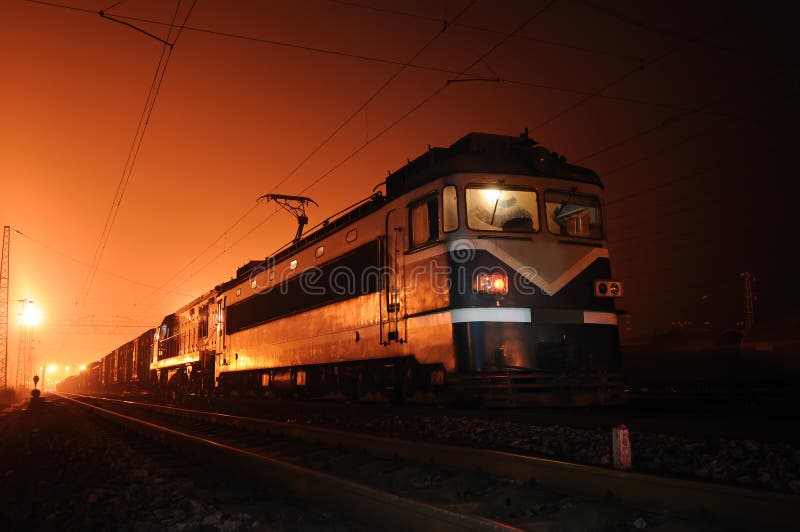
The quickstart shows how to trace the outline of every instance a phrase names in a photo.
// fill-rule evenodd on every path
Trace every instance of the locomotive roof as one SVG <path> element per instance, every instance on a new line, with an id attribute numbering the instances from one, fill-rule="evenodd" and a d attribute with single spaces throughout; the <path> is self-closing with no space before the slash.
<path id="1" fill-rule="evenodd" d="M 252 260 L 237 269 L 236 277 L 216 287 L 220 292 L 241 281 L 254 269 L 268 262 L 276 263 L 317 241 L 340 228 L 375 211 L 387 202 L 440 177 L 460 172 L 495 173 L 534 175 L 587 183 L 603 187 L 598 175 L 590 169 L 566 163 L 566 159 L 558 154 L 547 150 L 528 137 L 527 130 L 517 137 L 473 132 L 466 135 L 447 148 L 431 148 L 424 154 L 389 175 L 386 181 L 386 197 L 376 194 L 359 203 L 353 208 L 337 218 L 326 220 L 315 230 L 263 260 Z"/>
<path id="2" fill-rule="evenodd" d="M 269 262 L 276 263 L 290 255 L 318 241 L 322 238 L 354 220 L 361 218 L 376 210 L 386 203 L 386 198 L 380 194 L 374 194 L 365 200 L 357 203 L 355 207 L 349 210 L 342 215 L 332 220 L 330 218 L 323 221 L 318 228 L 282 249 L 271 256 L 261 260 L 252 260 L 237 269 L 237 277 L 217 287 L 218 290 L 223 290 L 247 276 L 250 271 Z"/>
<path id="3" fill-rule="evenodd" d="M 430 148 L 426 153 L 389 175 L 386 184 L 388 198 L 397 197 L 426 183 L 446 175 L 461 172 L 524 174 L 568 180 L 603 186 L 597 174 L 590 169 L 567 163 L 566 158 L 548 150 L 529 137 L 526 130 L 520 136 L 515 137 L 473 132 L 463 137 L 447 148 Z"/>

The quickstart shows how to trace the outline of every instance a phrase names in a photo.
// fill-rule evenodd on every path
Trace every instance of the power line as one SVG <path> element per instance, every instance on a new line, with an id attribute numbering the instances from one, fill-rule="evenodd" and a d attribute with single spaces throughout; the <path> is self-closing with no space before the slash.
<path id="1" fill-rule="evenodd" d="M 248 41 L 275 46 L 301 50 L 316 53 L 343 57 L 377 63 L 398 66 L 405 66 L 410 69 L 454 75 L 463 74 L 456 70 L 434 66 L 411 64 L 406 64 L 402 61 L 317 47 L 313 47 L 284 41 L 254 37 L 228 32 L 224 32 L 193 26 L 184 26 L 186 30 L 222 37 Z M 501 77 L 500 82 L 506 84 L 527 87 L 549 91 L 634 104 L 685 111 L 690 109 L 680 105 L 637 98 L 623 96 L 600 94 L 596 91 L 590 91 Z M 38 0 L 24 0 L 28 2 L 55 7 L 65 8 L 96 15 L 94 11 Z M 157 25 L 168 26 L 169 24 L 161 21 L 138 17 L 117 15 L 116 18 Z M 497 81 L 497 76 L 491 78 L 475 75 L 476 80 Z M 637 69 L 641 68 L 641 62 L 638 58 Z M 718 113 L 707 113 L 713 115 L 718 115 Z"/>
<path id="2" fill-rule="evenodd" d="M 30 3 L 45 5 L 52 7 L 56 7 L 75 11 L 85 13 L 96 15 L 99 13 L 96 11 L 83 8 L 79 8 L 74 6 L 39 0 L 23 0 Z"/>
<path id="3" fill-rule="evenodd" d="M 227 236 L 230 231 L 237 226 L 258 207 L 259 201 L 247 209 L 239 218 L 217 237 L 213 240 L 199 253 L 191 259 L 173 275 L 160 285 L 151 293 L 135 304 L 138 304 L 148 299 L 160 291 L 165 291 L 174 292 L 174 290 L 167 290 L 164 288 L 188 269 L 213 246 L 218 242 Z M 195 270 L 192 274 L 195 274 L 201 270 Z M 225 249 L 230 249 L 231 246 Z"/>
<path id="4" fill-rule="evenodd" d="M 297 165 L 283 178 L 274 186 L 271 192 L 273 192 L 288 179 L 327 144 L 363 110 L 395 80 L 428 48 L 447 30 L 448 25 L 455 23 L 460 18 L 475 4 L 477 0 L 472 0 L 454 17 L 452 21 L 447 21 L 442 29 L 438 31 L 421 47 L 393 74 L 340 124 Z"/>
<path id="5" fill-rule="evenodd" d="M 718 128 L 714 127 L 710 127 L 703 130 L 694 130 L 692 134 L 686 136 L 673 143 L 668 144 L 661 147 L 656 151 L 622 164 L 610 170 L 602 173 L 604 177 L 617 173 L 630 167 L 655 157 L 676 148 L 684 145 L 694 140 L 714 132 Z M 615 203 L 620 200 L 615 200 L 609 203 Z"/>
<path id="6" fill-rule="evenodd" d="M 450 86 L 449 80 L 442 85 L 411 108 L 383 129 L 371 139 L 368 139 L 364 144 L 357 148 L 327 171 L 318 177 L 299 193 L 302 194 L 329 176 L 335 171 L 358 154 L 366 147 L 392 129 L 432 99 Z M 483 60 L 501 46 L 518 32 L 538 17 L 554 4 L 556 0 L 551 0 L 541 8 L 515 28 L 513 31 L 505 35 L 502 39 L 472 62 L 472 63 L 461 71 L 455 78 L 458 79 Z"/>
<path id="7" fill-rule="evenodd" d="M 354 157 L 370 144 L 385 134 L 422 106 L 448 87 L 449 83 L 445 83 L 432 93 L 419 102 L 361 146 L 352 152 L 326 172 L 318 177 L 298 193 L 302 194 L 329 176 L 336 170 Z M 550 0 L 546 5 L 537 11 L 492 47 L 482 54 L 467 67 L 458 73 L 456 77 L 460 77 L 511 38 L 514 34 L 534 20 L 550 7 L 557 0 Z M 276 214 L 276 210 L 236 240 L 228 249 L 238 244 L 270 219 Z M 196 271 L 202 271 L 228 250 L 222 250 Z M 175 286 L 176 288 L 188 281 L 184 280 L 183 282 Z"/>
<path id="8" fill-rule="evenodd" d="M 642 63 L 638 66 L 632 69 L 628 70 L 619 77 L 606 84 L 599 89 L 565 108 L 531 128 L 531 132 L 551 123 L 587 102 L 597 97 L 601 97 L 603 92 L 627 79 L 637 73 L 669 56 L 677 50 L 672 49 L 652 59 Z"/>
<path id="9" fill-rule="evenodd" d="M 637 57 L 608 52 L 579 46 L 567 43 L 549 40 L 522 34 L 516 34 L 516 38 L 577 51 L 589 54 L 609 57 L 621 60 L 634 62 L 638 63 L 641 58 Z M 328 2 L 354 8 L 431 22 L 438 23 L 442 23 L 443 19 L 409 12 L 363 4 L 356 2 L 344 0 L 327 0 Z M 451 21 L 444 21 L 447 26 L 455 26 L 480 32 L 503 35 L 503 31 L 480 26 Z"/>
<path id="10" fill-rule="evenodd" d="M 223 32 L 194 26 L 186 25 L 186 30 L 222 37 L 230 38 L 287 48 L 300 50 L 322 54 L 337 56 L 377 63 L 399 66 L 405 65 L 402 61 L 365 55 L 318 47 L 308 46 L 290 42 L 256 37 L 227 32 Z M 75 8 L 66 5 L 38 0 L 24 0 L 28 2 L 55 7 L 64 8 L 97 15 L 97 12 L 85 9 Z M 116 18 L 157 25 L 169 26 L 169 24 L 161 21 L 139 17 L 118 15 Z M 419 65 L 409 65 L 410 68 L 427 71 L 452 74 L 458 73 L 450 69 Z"/>
<path id="11" fill-rule="evenodd" d="M 91 264 L 76 258 L 42 241 L 30 236 L 14 227 L 14 232 L 32 242 L 49 251 L 87 268 L 92 268 Z M 161 291 L 169 292 L 186 297 L 190 297 L 189 294 L 167 290 L 111 272 L 98 268 L 98 272 L 111 277 L 128 282 L 132 284 L 148 288 L 152 288 Z"/>
<path id="12" fill-rule="evenodd" d="M 740 49 L 712 42 L 701 36 L 686 32 L 663 27 L 647 22 L 643 21 L 622 13 L 614 8 L 599 5 L 593 1 L 587 0 L 582 0 L 583 4 L 597 12 L 641 29 L 678 39 L 686 42 L 729 53 L 738 56 L 745 56 L 749 55 L 759 60 L 787 66 L 796 67 L 800 65 L 796 63 L 789 63 L 773 59 L 768 55 L 754 53 L 746 48 Z"/>
<path id="13" fill-rule="evenodd" d="M 161 56 L 152 80 L 145 104 L 138 123 L 118 185 L 92 260 L 92 266 L 85 280 L 76 302 L 76 306 L 88 296 L 116 220 L 146 132 L 172 53 L 174 45 L 177 41 L 197 1 L 193 0 L 184 20 L 175 37 L 172 46 L 162 45 Z M 178 0 L 166 40 L 170 38 L 182 1 Z"/>
<path id="14" fill-rule="evenodd" d="M 289 172 L 276 184 L 271 188 L 270 193 L 275 191 L 326 145 L 363 110 L 378 96 L 417 58 L 446 31 L 449 22 L 443 28 L 434 35 L 408 60 L 342 122 L 313 149 Z M 257 225 L 243 235 L 230 246 L 218 253 L 198 269 L 195 273 L 203 270 L 225 253 L 269 220 L 276 214 L 277 210 L 271 213 Z M 473 0 L 454 17 L 452 21 L 456 21 L 474 5 L 477 0 Z M 183 271 L 222 237 L 220 237 L 209 245 L 182 270 Z M 182 272 L 178 272 L 163 285 L 164 287 Z M 254 205 L 245 215 L 249 214 L 255 207 Z M 244 218 L 243 215 L 234 225 Z"/>
<path id="15" fill-rule="evenodd" d="M 724 96 L 716 98 L 701 105 L 693 109 L 678 112 L 663 119 L 658 123 L 650 127 L 644 129 L 616 142 L 610 144 L 587 155 L 580 158 L 575 162 L 580 162 L 611 150 L 628 143 L 690 116 L 705 113 L 709 108 L 718 105 L 740 95 L 736 93 L 726 92 Z M 754 81 L 762 81 L 766 84 L 772 85 L 778 79 L 784 76 L 787 72 L 779 71 L 766 78 L 762 77 Z M 720 113 L 720 115 L 726 116 L 730 118 L 742 119 L 742 117 Z M 763 111 L 769 104 L 761 107 Z"/>

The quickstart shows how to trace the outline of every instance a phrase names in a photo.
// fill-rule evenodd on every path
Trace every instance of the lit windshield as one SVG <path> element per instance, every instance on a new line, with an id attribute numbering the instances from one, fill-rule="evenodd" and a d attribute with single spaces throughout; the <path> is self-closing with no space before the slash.
<path id="1" fill-rule="evenodd" d="M 476 230 L 499 231 L 523 231 L 527 232 L 539 230 L 539 221 L 536 191 L 493 188 L 466 188 L 466 202 L 469 228 Z"/>
<path id="2" fill-rule="evenodd" d="M 560 235 L 598 239 L 603 239 L 603 228 L 599 200 L 593 196 L 578 195 L 574 192 L 556 192 L 550 191 L 545 193 L 545 201 L 547 225 L 550 232 Z"/>

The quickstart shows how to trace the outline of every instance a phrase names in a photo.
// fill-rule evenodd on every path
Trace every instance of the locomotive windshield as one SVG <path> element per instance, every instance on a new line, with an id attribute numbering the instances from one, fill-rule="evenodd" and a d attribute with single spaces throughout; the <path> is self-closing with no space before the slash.
<path id="1" fill-rule="evenodd" d="M 519 231 L 530 232 L 539 230 L 539 218 L 537 204 L 537 195 L 535 191 L 514 189 L 505 189 L 497 187 L 485 188 L 471 187 L 466 189 L 466 202 L 468 221 L 468 226 L 475 230 L 498 231 Z"/>
<path id="2" fill-rule="evenodd" d="M 549 191 L 545 193 L 546 220 L 549 231 L 559 235 L 598 239 L 602 239 L 604 233 L 599 201 L 597 197 L 576 194 L 574 190 L 569 192 Z"/>

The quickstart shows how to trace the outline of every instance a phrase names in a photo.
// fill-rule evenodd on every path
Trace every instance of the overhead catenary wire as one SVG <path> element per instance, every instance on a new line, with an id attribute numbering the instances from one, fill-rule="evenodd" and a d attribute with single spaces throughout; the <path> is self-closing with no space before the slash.
<path id="1" fill-rule="evenodd" d="M 605 84 L 600 88 L 592 93 L 585 96 L 576 102 L 557 112 L 553 115 L 540 122 L 529 130 L 533 131 L 537 130 L 559 119 L 575 109 L 600 96 L 606 91 L 612 87 L 626 80 L 636 74 L 672 55 L 678 49 L 674 48 L 646 61 L 643 61 L 641 65 L 625 71 L 622 75 Z"/>
<path id="2" fill-rule="evenodd" d="M 84 282 L 75 305 L 77 306 L 88 297 L 117 217 L 131 176 L 142 145 L 169 62 L 172 55 L 173 47 L 177 41 L 197 1 L 193 0 L 191 5 L 174 39 L 172 46 L 163 45 L 161 55 L 149 89 L 147 98 L 138 123 L 118 185 L 92 260 L 92 266 Z M 177 0 L 172 22 L 174 24 L 180 8 L 181 0 Z M 171 36 L 173 25 L 171 25 L 167 37 L 167 41 Z"/>
<path id="3" fill-rule="evenodd" d="M 632 26 L 658 34 L 681 40 L 689 43 L 724 52 L 739 57 L 750 56 L 759 62 L 781 64 L 785 66 L 798 67 L 799 63 L 789 63 L 775 60 L 773 56 L 757 53 L 748 48 L 738 48 L 713 42 L 702 36 L 659 26 L 655 24 L 627 15 L 612 7 L 602 5 L 590 0 L 581 0 L 581 3 L 598 13 L 621 21 Z"/>
<path id="4" fill-rule="evenodd" d="M 610 52 L 593 49 L 568 43 L 550 40 L 525 34 L 517 34 L 516 38 L 581 52 L 593 55 L 604 56 L 626 61 L 632 61 L 638 63 L 641 58 L 630 55 L 618 54 Z M 347 0 L 326 0 L 328 2 L 358 9 L 376 12 L 413 19 L 439 23 L 443 21 L 441 18 L 387 8 L 369 5 Z M 502 35 L 504 31 L 481 26 L 454 21 L 445 21 L 447 26 L 460 27 L 480 32 Z"/>
<path id="5" fill-rule="evenodd" d="M 318 177 L 298 193 L 302 194 L 326 178 L 354 157 L 370 144 L 392 129 L 425 104 L 451 85 L 446 81 L 444 84 L 408 110 L 402 115 L 380 131 L 374 136 L 341 160 L 326 172 Z M 498 48 L 519 31 L 546 11 L 557 0 L 551 0 L 516 28 L 488 50 L 482 54 L 467 67 L 457 74 L 459 78 Z M 275 211 L 256 226 L 239 238 L 233 245 L 236 245 L 275 215 Z M 199 269 L 204 269 L 225 252 L 224 249 Z"/>
<path id="6" fill-rule="evenodd" d="M 663 128 L 688 117 L 700 114 L 715 106 L 719 105 L 734 97 L 729 91 L 722 96 L 711 100 L 690 110 L 681 111 L 670 115 L 662 119 L 655 124 L 615 142 L 609 144 L 577 159 L 576 162 L 581 162 L 612 150 Z M 769 76 L 759 76 L 757 82 L 761 85 L 765 84 L 770 85 L 774 84 L 777 78 L 782 77 L 788 73 L 784 71 L 779 71 Z M 741 117 L 728 115 L 731 119 L 741 119 Z M 760 107 L 767 108 L 772 102 Z M 797 93 L 791 93 L 790 97 L 794 96 Z M 747 120 L 752 123 L 755 120 Z M 724 113 L 719 113 L 724 116 Z"/>
<path id="7" fill-rule="evenodd" d="M 165 287 L 190 268 L 217 243 L 227 237 L 228 234 L 253 212 L 259 205 L 259 201 L 252 205 L 241 215 L 226 229 L 222 232 L 201 251 L 188 261 L 174 274 L 161 284 L 152 292 L 136 303 L 137 305 L 159 292 L 174 292 L 174 289 L 167 290 Z M 207 264 L 201 268 L 194 270 L 193 274 L 197 273 L 209 265 Z M 238 241 L 232 245 L 223 247 L 225 251 L 240 241 Z M 214 257 L 222 256 L 220 254 Z"/>
<path id="8" fill-rule="evenodd" d="M 20 236 L 34 243 L 43 248 L 70 261 L 90 269 L 91 264 L 76 258 L 61 250 L 55 247 L 29 235 L 23 232 L 17 228 L 13 228 L 14 232 Z M 158 290 L 168 292 L 185 297 L 191 297 L 188 294 L 171 290 L 166 290 L 147 283 L 130 278 L 98 267 L 97 271 L 102 274 L 139 286 Z"/>
<path id="9" fill-rule="evenodd" d="M 726 125 L 725 123 L 716 123 L 707 128 L 692 131 L 692 133 L 673 142 L 660 147 L 655 151 L 622 164 L 602 173 L 604 177 L 618 173 L 640 163 L 658 156 L 715 132 Z M 686 180 L 703 169 L 684 175 L 676 176 L 669 180 L 662 183 L 658 183 L 630 193 L 606 201 L 605 205 L 610 206 L 666 187 Z M 757 109 L 762 112 L 772 106 L 783 105 L 787 99 L 792 99 L 800 95 L 800 91 L 792 91 L 785 100 L 772 100 Z M 645 134 L 649 132 L 641 132 Z"/>
<path id="10" fill-rule="evenodd" d="M 449 22 L 443 29 L 438 31 L 429 39 L 395 72 L 390 76 L 360 105 L 337 126 L 294 167 L 270 189 L 269 193 L 273 193 L 292 176 L 326 145 L 344 128 L 356 117 L 393 82 L 405 71 L 407 67 L 435 42 L 447 28 Z M 217 259 L 272 218 L 278 211 L 276 210 L 271 213 L 257 225 L 238 239 L 230 246 L 218 253 L 193 273 L 196 273 L 205 269 Z M 165 286 L 177 277 L 217 242 L 223 237 L 219 237 L 208 246 L 179 272 L 166 281 Z M 452 21 L 456 21 L 478 1 L 474 0 L 468 4 L 457 14 L 453 17 Z M 233 225 L 235 226 L 258 205 L 254 205 Z"/>
<path id="11" fill-rule="evenodd" d="M 275 46 L 301 50 L 316 53 L 336 56 L 388 65 L 403 66 L 403 61 L 318 47 L 314 47 L 290 42 L 256 37 L 186 25 L 185 30 L 208 34 L 220 37 L 231 38 Z M 500 77 L 500 83 L 525 87 L 547 91 L 590 97 L 632 104 L 679 110 L 691 110 L 690 108 L 672 103 L 618 95 L 600 94 L 596 91 L 585 90 L 530 81 Z M 416 70 L 443 73 L 454 75 L 461 74 L 457 70 L 428 65 L 408 64 L 407 68 Z M 27 2 L 54 7 L 70 9 L 81 12 L 96 15 L 95 11 L 70 6 L 41 0 L 23 0 Z M 117 15 L 115 18 L 156 25 L 169 26 L 167 22 L 139 17 Z M 476 80 L 495 82 L 499 76 L 494 74 L 490 77 L 474 75 Z M 637 59 L 637 69 L 641 69 L 641 60 Z M 709 112 L 711 116 L 719 113 Z"/>
<path id="12" fill-rule="evenodd" d="M 326 178 L 376 140 L 384 135 L 395 127 L 439 94 L 451 86 L 448 79 L 447 81 L 381 130 L 371 138 L 314 180 L 299 193 L 302 194 L 310 189 Z M 516 34 L 541 15 L 554 4 L 557 0 L 551 0 L 542 7 L 537 10 L 509 33 L 505 34 L 503 38 L 494 45 L 480 55 L 471 63 L 457 74 L 456 79 L 461 77 L 476 65 L 482 61 Z"/>
<path id="13" fill-rule="evenodd" d="M 326 178 L 376 140 L 391 130 L 436 96 L 449 87 L 449 83 L 445 82 L 434 91 L 417 103 L 362 145 L 354 150 L 326 172 L 315 179 L 297 194 L 303 194 Z M 537 18 L 557 1 L 551 0 L 542 7 L 536 11 L 491 47 L 480 55 L 468 66 L 457 73 L 457 77 L 462 76 L 477 64 L 482 61 L 517 33 Z M 276 214 L 277 209 L 248 231 L 239 237 L 228 249 L 233 247 L 246 238 L 269 220 Z M 228 250 L 222 250 L 202 266 L 194 271 L 198 272 L 206 268 L 224 254 Z M 189 279 L 185 279 L 173 288 L 179 287 L 186 283 Z"/>
<path id="14" fill-rule="evenodd" d="M 384 83 L 376 90 L 343 121 L 314 148 L 285 176 L 274 186 L 271 192 L 273 192 L 300 169 L 307 162 L 326 145 L 345 127 L 356 117 L 390 85 L 424 52 L 447 30 L 448 25 L 456 22 L 475 4 L 477 0 L 472 0 L 450 21 L 445 21 L 447 22 L 442 29 L 438 31 L 429 39 L 396 71 L 384 81 Z"/>

